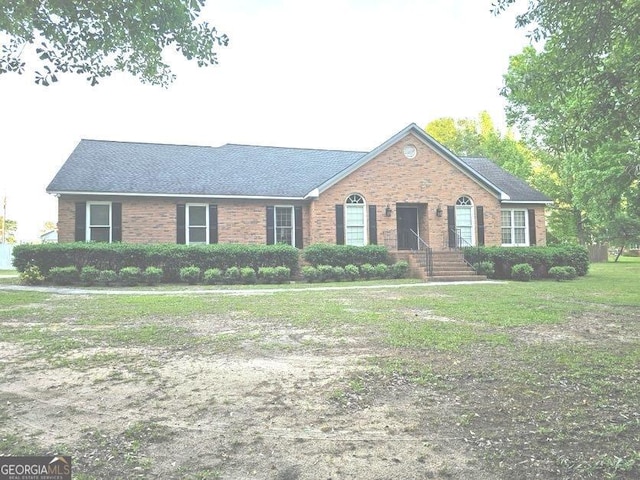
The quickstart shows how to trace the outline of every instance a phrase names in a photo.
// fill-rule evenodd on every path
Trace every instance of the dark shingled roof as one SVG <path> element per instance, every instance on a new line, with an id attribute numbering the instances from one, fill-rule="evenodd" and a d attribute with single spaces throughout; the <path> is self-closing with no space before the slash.
<path id="1" fill-rule="evenodd" d="M 317 188 L 331 184 L 372 158 L 390 142 L 394 142 L 407 131 L 415 131 L 423 135 L 434 148 L 439 147 L 450 160 L 468 167 L 481 184 L 489 184 L 505 193 L 515 202 L 550 202 L 549 198 L 529 186 L 522 180 L 505 171 L 486 158 L 458 158 L 429 137 L 412 124 L 373 152 L 360 152 L 255 146 L 228 144 L 220 147 L 194 146 L 90 140 L 82 140 L 46 189 L 52 193 L 92 193 L 175 196 L 223 196 L 285 198 L 304 198 Z"/>
<path id="2" fill-rule="evenodd" d="M 525 181 L 506 171 L 487 158 L 477 157 L 459 157 L 464 163 L 484 177 L 488 179 L 497 187 L 509 196 L 510 200 L 503 200 L 506 202 L 551 202 L 550 198 L 529 186 Z"/>
<path id="3" fill-rule="evenodd" d="M 82 140 L 46 189 L 52 192 L 120 193 L 135 194 L 236 196 L 259 197 L 303 197 L 324 182 L 361 158 L 367 152 L 357 152 L 252 146 L 228 144 L 220 147 L 191 146 L 88 140 Z"/>

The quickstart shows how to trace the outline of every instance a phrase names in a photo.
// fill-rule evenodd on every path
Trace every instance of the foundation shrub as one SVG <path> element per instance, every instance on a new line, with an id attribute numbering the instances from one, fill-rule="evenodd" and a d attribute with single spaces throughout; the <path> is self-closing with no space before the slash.
<path id="1" fill-rule="evenodd" d="M 471 265 L 487 261 L 493 262 L 495 271 L 494 276 L 499 279 L 507 279 L 511 277 L 511 270 L 514 265 L 528 263 L 533 269 L 532 278 L 548 278 L 550 268 L 558 266 L 569 266 L 574 267 L 578 276 L 583 276 L 588 273 L 589 265 L 589 258 L 587 249 L 583 247 L 574 245 L 563 245 L 564 246 L 532 247 L 475 247 L 464 249 L 464 257 Z"/>
<path id="2" fill-rule="evenodd" d="M 217 268 L 210 268 L 205 271 L 203 275 L 204 284 L 205 283 L 209 285 L 220 284 L 224 283 L 224 273 L 221 269 Z"/>
<path id="3" fill-rule="evenodd" d="M 320 273 L 316 267 L 309 265 L 304 265 L 301 270 L 302 276 L 304 280 L 311 283 L 321 281 L 321 277 Z"/>
<path id="4" fill-rule="evenodd" d="M 575 268 L 568 266 L 564 267 L 553 267 L 549 269 L 549 277 L 554 279 L 557 281 L 563 281 L 572 280 L 577 277 L 577 273 Z"/>
<path id="5" fill-rule="evenodd" d="M 480 275 L 484 275 L 489 278 L 493 278 L 495 274 L 495 264 L 491 261 L 482 261 L 473 264 L 473 268 L 475 269 L 476 273 Z"/>
<path id="6" fill-rule="evenodd" d="M 409 270 L 409 263 L 405 260 L 401 260 L 391 265 L 390 270 L 390 276 L 397 279 L 402 278 L 406 278 L 408 274 Z"/>
<path id="7" fill-rule="evenodd" d="M 162 280 L 163 276 L 163 272 L 162 268 L 150 266 L 145 269 L 142 273 L 142 277 L 144 281 L 147 285 L 151 286 L 159 284 Z"/>
<path id="8" fill-rule="evenodd" d="M 388 264 L 380 263 L 374 266 L 374 276 L 377 278 L 383 279 L 388 277 L 389 273 L 389 268 Z"/>
<path id="9" fill-rule="evenodd" d="M 358 246 L 325 244 L 313 244 L 303 250 L 303 256 L 306 262 L 314 266 L 323 265 L 328 265 L 345 267 L 347 265 L 352 264 L 358 266 L 367 263 L 374 265 L 381 263 L 390 264 L 391 260 L 387 248 L 383 246 L 376 245 Z"/>
<path id="10" fill-rule="evenodd" d="M 80 280 L 83 285 L 91 286 L 97 283 L 100 274 L 100 270 L 93 266 L 89 265 L 84 267 L 83 267 L 80 273 Z"/>
<path id="11" fill-rule="evenodd" d="M 372 264 L 368 263 L 367 263 L 360 265 L 360 274 L 363 279 L 370 279 L 374 278 L 375 274 L 375 268 Z"/>
<path id="12" fill-rule="evenodd" d="M 240 275 L 241 283 L 246 284 L 256 284 L 257 278 L 256 271 L 251 267 L 241 267 L 240 270 Z"/>
<path id="13" fill-rule="evenodd" d="M 280 266 L 275 267 L 261 267 L 258 271 L 258 278 L 261 282 L 271 284 L 279 284 L 284 283 L 290 280 L 291 276 L 291 271 L 288 267 Z"/>
<path id="14" fill-rule="evenodd" d="M 527 262 L 522 264 L 518 264 L 513 266 L 511 270 L 511 278 L 515 280 L 520 281 L 527 282 L 531 280 L 534 270 Z"/>
<path id="15" fill-rule="evenodd" d="M 341 266 L 333 266 L 332 269 L 332 279 L 336 281 L 342 281 L 347 279 L 345 268 Z"/>
<path id="16" fill-rule="evenodd" d="M 138 267 L 133 266 L 129 266 L 121 269 L 118 276 L 120 283 L 124 286 L 135 286 L 142 282 L 142 270 Z"/>
<path id="17" fill-rule="evenodd" d="M 201 271 L 200 267 L 193 265 L 185 267 L 180 269 L 180 280 L 190 285 L 194 285 L 200 282 L 201 278 Z"/>
<path id="18" fill-rule="evenodd" d="M 332 266 L 327 264 L 321 264 L 316 267 L 319 275 L 319 281 L 325 282 L 333 279 L 334 272 Z"/>
<path id="19" fill-rule="evenodd" d="M 226 284 L 236 284 L 241 283 L 241 271 L 239 267 L 235 266 L 230 266 L 225 271 L 224 278 Z"/>
<path id="20" fill-rule="evenodd" d="M 290 281 L 291 275 L 291 270 L 289 267 L 281 266 L 278 266 L 274 267 L 276 282 L 277 283 L 285 283 L 289 281 Z"/>
<path id="21" fill-rule="evenodd" d="M 113 270 L 105 269 L 107 270 L 101 270 L 97 280 L 97 284 L 103 286 L 111 286 L 115 284 L 118 280 L 118 274 Z"/>
<path id="22" fill-rule="evenodd" d="M 344 267 L 346 278 L 351 281 L 355 281 L 355 280 L 359 279 L 360 275 L 359 267 L 353 264 L 349 264 Z"/>
<path id="23" fill-rule="evenodd" d="M 53 267 L 49 269 L 48 279 L 55 285 L 66 286 L 71 285 L 78 282 L 80 278 L 78 270 L 75 266 L 67 266 L 65 267 Z"/>
<path id="24" fill-rule="evenodd" d="M 25 269 L 19 274 L 20 283 L 27 285 L 38 285 L 42 283 L 45 278 L 42 274 L 37 266 L 33 265 L 27 265 Z"/>

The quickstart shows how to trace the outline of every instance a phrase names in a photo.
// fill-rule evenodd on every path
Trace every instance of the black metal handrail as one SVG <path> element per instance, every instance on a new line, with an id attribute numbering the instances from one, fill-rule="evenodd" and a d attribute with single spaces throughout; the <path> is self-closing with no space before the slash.
<path id="1" fill-rule="evenodd" d="M 477 245 L 473 245 L 462 236 L 461 232 L 461 228 L 456 228 L 454 227 L 449 229 L 449 235 L 450 235 L 448 243 L 450 248 L 457 250 L 461 250 L 464 248 L 475 248 L 477 252 L 476 258 L 480 257 L 479 256 L 480 247 Z M 465 259 L 463 254 L 462 258 L 465 263 L 470 267 L 477 273 L 477 269 L 470 263 Z M 451 242 L 451 235 L 453 235 L 453 242 Z"/>
<path id="2" fill-rule="evenodd" d="M 426 259 L 426 267 L 428 276 L 433 276 L 433 253 L 432 249 L 413 229 L 409 229 L 412 234 L 416 237 L 418 241 L 417 245 L 419 250 L 425 249 Z"/>

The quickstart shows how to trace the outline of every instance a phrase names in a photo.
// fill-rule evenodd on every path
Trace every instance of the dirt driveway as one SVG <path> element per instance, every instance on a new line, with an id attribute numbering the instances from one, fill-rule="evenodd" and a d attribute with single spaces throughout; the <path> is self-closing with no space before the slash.
<path id="1" fill-rule="evenodd" d="M 0 395 L 1 440 L 6 448 L 13 441 L 38 454 L 50 452 L 73 455 L 75 478 L 248 479 L 471 479 L 496 478 L 484 471 L 467 446 L 463 430 L 451 422 L 457 402 L 428 384 L 385 368 L 385 357 L 394 355 L 367 329 L 341 326 L 330 331 L 206 314 L 181 323 L 195 337 L 210 340 L 188 348 L 178 345 L 173 348 L 100 346 L 100 341 L 77 345 L 70 354 L 44 360 L 16 342 L 0 344 L 0 366 L 5 367 Z M 88 332 L 72 316 L 54 324 L 33 321 L 30 329 L 73 339 L 74 329 L 80 338 Z M 146 318 L 145 322 L 170 327 L 167 320 Z M 95 324 L 91 335 L 109 327 Z M 118 325 L 120 331 L 136 325 Z"/>

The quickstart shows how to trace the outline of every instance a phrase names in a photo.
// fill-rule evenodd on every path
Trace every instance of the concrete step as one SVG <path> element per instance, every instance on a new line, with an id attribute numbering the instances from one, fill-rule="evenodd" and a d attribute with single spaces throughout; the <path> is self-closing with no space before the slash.
<path id="1" fill-rule="evenodd" d="M 433 276 L 429 277 L 426 281 L 431 282 L 444 282 L 467 281 L 482 281 L 487 280 L 487 277 L 483 275 L 477 275 L 463 275 L 441 276 Z"/>
<path id="2" fill-rule="evenodd" d="M 432 276 L 427 276 L 427 261 L 426 252 L 422 251 L 404 251 L 402 252 L 397 252 L 397 257 L 407 260 L 410 264 L 410 269 L 413 274 L 426 281 L 469 281 L 486 280 L 485 276 L 476 275 L 472 268 L 465 262 L 463 256 L 460 252 L 450 251 L 434 251 L 431 260 L 433 269 Z"/>
<path id="3" fill-rule="evenodd" d="M 459 269 L 454 269 L 443 271 L 445 270 L 435 270 L 434 268 L 433 275 L 434 276 L 445 276 L 468 275 L 476 275 L 474 271 L 470 269 L 463 269 L 457 268 Z"/>

